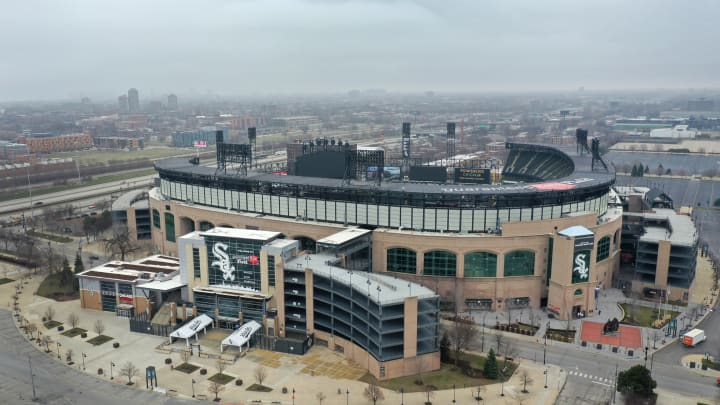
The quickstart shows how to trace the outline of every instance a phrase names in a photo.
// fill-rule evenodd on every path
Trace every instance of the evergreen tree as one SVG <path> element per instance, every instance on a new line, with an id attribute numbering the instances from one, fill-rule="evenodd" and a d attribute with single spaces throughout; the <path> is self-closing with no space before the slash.
<path id="1" fill-rule="evenodd" d="M 451 343 L 447 332 L 444 332 L 441 339 L 440 344 L 440 348 L 441 362 L 447 363 L 451 362 L 450 355 L 450 349 Z"/>
<path id="2" fill-rule="evenodd" d="M 631 177 L 636 177 L 638 176 L 637 171 L 638 171 L 637 169 L 637 165 L 633 165 L 631 173 Z"/>
<path id="3" fill-rule="evenodd" d="M 498 367 L 497 360 L 495 354 L 494 349 L 491 348 L 488 354 L 483 370 L 483 374 L 485 378 L 494 379 L 498 379 Z"/>
<path id="4" fill-rule="evenodd" d="M 647 165 L 645 165 L 644 173 L 646 174 L 649 173 L 649 166 Z"/>
<path id="5" fill-rule="evenodd" d="M 73 280 L 73 273 L 71 268 L 67 259 L 67 257 L 64 257 L 62 267 L 61 276 L 60 274 L 61 283 L 62 285 L 66 285 L 70 284 Z"/>
<path id="6" fill-rule="evenodd" d="M 75 259 L 74 266 L 74 274 L 78 274 L 84 271 L 84 264 L 82 260 L 82 258 L 79 252 L 78 252 Z"/>

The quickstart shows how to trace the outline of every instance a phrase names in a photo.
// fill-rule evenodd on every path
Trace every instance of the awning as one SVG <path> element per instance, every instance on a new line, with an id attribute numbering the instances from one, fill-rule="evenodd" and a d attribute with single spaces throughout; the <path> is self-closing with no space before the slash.
<path id="1" fill-rule="evenodd" d="M 202 314 L 187 323 L 180 328 L 174 331 L 170 335 L 170 337 L 187 339 L 191 337 L 196 335 L 199 331 L 205 329 L 208 325 L 212 325 L 213 319 L 207 315 Z"/>
<path id="2" fill-rule="evenodd" d="M 235 346 L 241 348 L 244 344 L 248 343 L 253 334 L 262 328 L 262 325 L 256 321 L 252 320 L 244 324 L 221 342 L 221 353 L 225 346 Z"/>

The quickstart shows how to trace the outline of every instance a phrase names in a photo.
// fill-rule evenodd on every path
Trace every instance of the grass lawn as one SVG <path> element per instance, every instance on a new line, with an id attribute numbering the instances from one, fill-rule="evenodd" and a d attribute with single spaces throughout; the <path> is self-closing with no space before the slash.
<path id="1" fill-rule="evenodd" d="M 235 377 L 220 373 L 218 373 L 208 378 L 209 381 L 214 382 L 225 385 L 226 384 L 233 380 L 234 380 Z"/>
<path id="2" fill-rule="evenodd" d="M 99 335 L 95 337 L 88 340 L 86 341 L 89 343 L 96 346 L 99 345 L 103 344 L 113 339 L 112 337 L 104 335 Z"/>
<path id="3" fill-rule="evenodd" d="M 62 323 L 54 320 L 52 320 L 44 323 L 45 328 L 50 329 L 56 328 L 58 326 L 62 325 Z"/>
<path id="4" fill-rule="evenodd" d="M 0 285 L 1 285 L 13 282 L 15 280 L 8 278 L 0 278 Z"/>
<path id="5" fill-rule="evenodd" d="M 194 154 L 195 152 L 189 149 L 173 148 L 165 147 L 163 148 L 155 148 L 132 151 L 118 150 L 98 150 L 78 152 L 78 151 L 63 153 L 55 153 L 50 155 L 51 158 L 65 158 L 76 157 L 82 164 L 95 163 L 106 163 L 112 160 L 120 161 L 127 160 L 145 158 L 155 159 L 181 155 L 185 155 Z"/>
<path id="6" fill-rule="evenodd" d="M 257 384 L 252 384 L 246 389 L 247 391 L 264 392 L 271 392 L 273 389 L 269 387 L 263 385 Z"/>
<path id="7" fill-rule="evenodd" d="M 666 313 L 667 313 L 665 321 L 660 324 L 654 323 L 658 318 L 658 312 L 655 308 L 638 305 L 635 305 L 634 313 L 635 318 L 632 317 L 633 311 L 632 304 L 620 304 L 625 313 L 625 317 L 622 321 L 623 323 L 638 326 L 658 328 L 662 327 L 668 320 L 678 316 L 680 312 L 672 311 L 660 311 L 660 319 Z"/>
<path id="8" fill-rule="evenodd" d="M 476 386 L 490 384 L 501 381 L 484 378 L 478 378 L 470 377 L 462 373 L 460 369 L 451 364 L 442 363 L 440 370 L 430 372 L 422 373 L 422 385 L 417 384 L 418 376 L 414 375 L 381 381 L 377 381 L 371 374 L 367 373 L 359 380 L 369 383 L 374 383 L 383 388 L 395 391 L 402 389 L 406 392 L 424 392 L 427 386 L 432 386 L 434 390 L 444 390 L 452 388 L 454 383 L 456 387 L 463 386 Z M 485 362 L 485 357 L 467 354 L 463 354 L 462 357 L 470 362 L 473 368 L 483 370 Z M 505 374 L 508 378 L 513 374 L 517 367 L 516 363 L 508 362 Z M 502 369 L 504 362 L 503 358 L 498 358 L 498 367 Z"/>
<path id="9" fill-rule="evenodd" d="M 182 363 L 182 364 L 178 366 L 173 368 L 173 370 L 175 370 L 186 373 L 186 374 L 190 374 L 194 372 L 200 368 L 201 367 L 188 363 Z"/>
<path id="10" fill-rule="evenodd" d="M 61 280 L 61 273 L 54 273 L 48 275 L 42 282 L 38 288 L 37 295 L 48 298 L 61 301 L 79 298 L 79 293 L 75 290 L 72 282 L 67 285 L 62 285 Z"/>
<path id="11" fill-rule="evenodd" d="M 62 333 L 63 336 L 70 337 L 74 337 L 86 332 L 88 331 L 82 328 L 76 327 Z"/>
<path id="12" fill-rule="evenodd" d="M 27 235 L 60 243 L 69 243 L 74 239 L 65 236 L 48 233 L 37 231 L 30 230 L 31 231 L 26 231 Z"/>

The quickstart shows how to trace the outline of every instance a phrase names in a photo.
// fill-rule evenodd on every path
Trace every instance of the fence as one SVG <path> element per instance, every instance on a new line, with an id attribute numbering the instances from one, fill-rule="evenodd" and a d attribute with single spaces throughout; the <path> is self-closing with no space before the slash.
<path id="1" fill-rule="evenodd" d="M 130 331 L 132 332 L 148 334 L 156 336 L 168 337 L 169 335 L 174 329 L 171 325 L 167 325 L 153 324 L 148 318 L 146 313 L 140 313 L 138 316 L 130 317 L 129 322 Z"/>

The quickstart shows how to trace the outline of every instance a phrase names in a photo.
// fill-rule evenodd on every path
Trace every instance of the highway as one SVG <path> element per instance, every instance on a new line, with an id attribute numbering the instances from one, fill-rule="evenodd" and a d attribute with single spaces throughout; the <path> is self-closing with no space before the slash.
<path id="1" fill-rule="evenodd" d="M 107 380 L 79 372 L 56 361 L 31 345 L 21 334 L 13 323 L 11 313 L 5 310 L 0 310 L 0 339 L 3 343 L 0 348 L 0 403 L 11 405 L 33 403 L 59 405 L 94 405 L 101 404 L 116 405 L 139 404 L 162 404 L 166 405 L 197 404 L 197 401 L 166 397 L 143 389 L 134 389 L 121 384 L 114 384 Z M 30 375 L 30 365 L 28 359 L 32 362 L 32 368 L 37 400 L 32 402 L 33 388 Z M 139 376 L 135 381 L 144 387 L 143 378 Z"/>
<path id="2" fill-rule="evenodd" d="M 30 198 L 24 198 L 7 201 L 0 203 L 0 214 L 9 214 L 34 209 L 41 210 L 46 206 L 65 203 L 80 200 L 101 196 L 106 196 L 114 192 L 123 190 L 124 191 L 140 188 L 147 187 L 152 184 L 154 175 L 149 175 L 141 177 L 125 180 L 116 181 L 79 188 L 70 189 L 63 191 L 35 196 L 32 197 L 32 204 Z M 37 203 L 42 201 L 42 205 Z"/>

